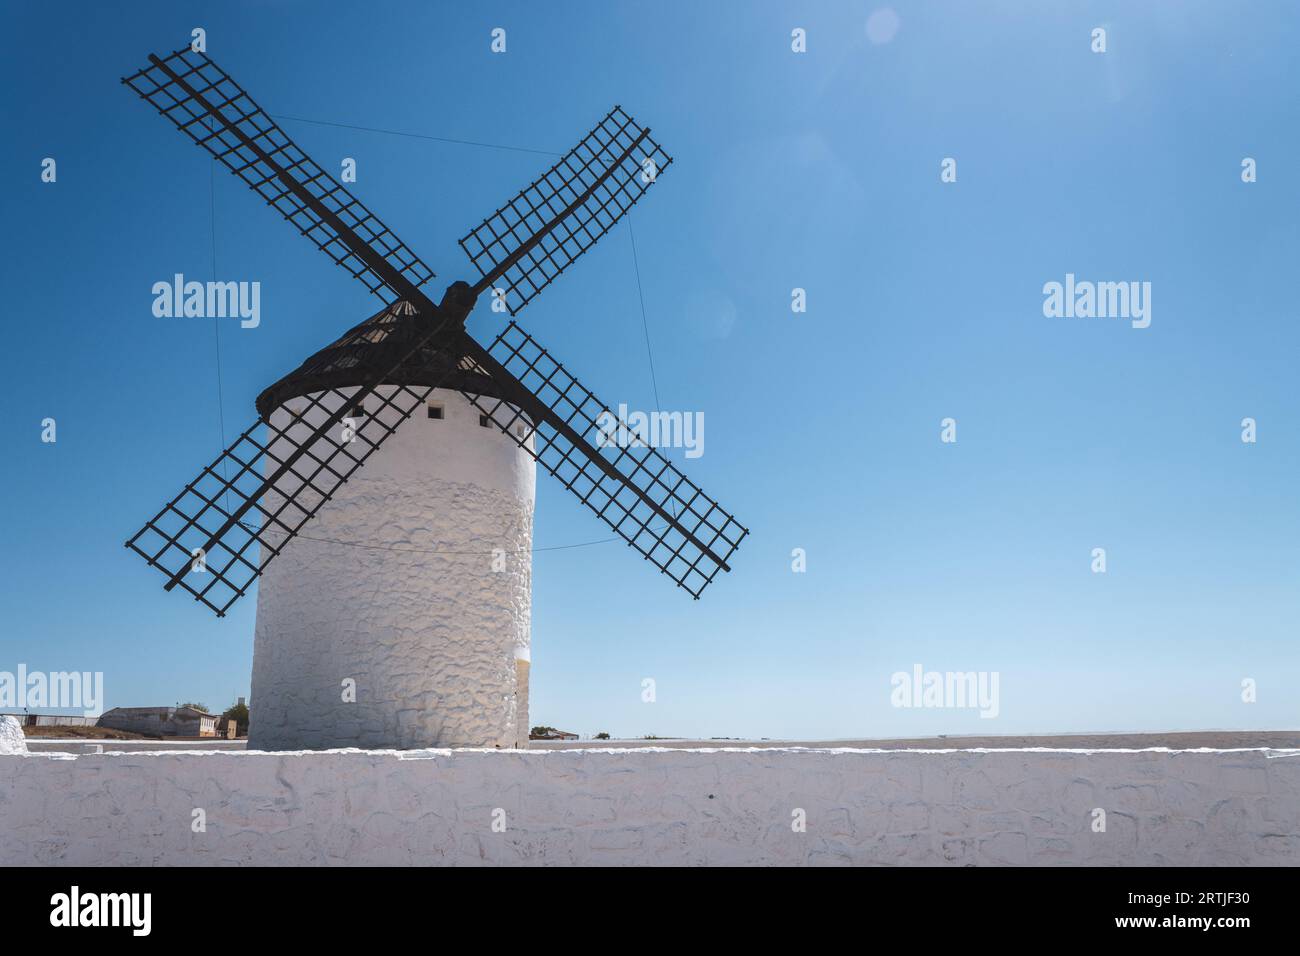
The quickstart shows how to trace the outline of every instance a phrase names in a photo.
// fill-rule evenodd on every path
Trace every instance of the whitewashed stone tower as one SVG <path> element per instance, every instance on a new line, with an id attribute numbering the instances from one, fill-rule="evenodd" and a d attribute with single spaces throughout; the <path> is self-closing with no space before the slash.
<path id="1" fill-rule="evenodd" d="M 473 746 L 510 748 L 527 746 L 532 529 L 536 462 L 460 393 L 492 394 L 492 381 L 466 370 L 445 383 L 357 470 L 264 572 L 259 586 L 250 708 L 249 749 L 398 748 Z M 296 413 L 314 427 L 335 408 L 314 408 L 309 398 L 333 388 L 350 397 L 348 363 L 335 343 L 263 393 L 258 408 L 281 428 Z M 432 385 L 416 372 L 381 388 L 349 413 L 391 423 L 399 417 L 379 399 L 402 386 Z M 394 310 L 385 310 L 357 328 L 394 322 Z"/>

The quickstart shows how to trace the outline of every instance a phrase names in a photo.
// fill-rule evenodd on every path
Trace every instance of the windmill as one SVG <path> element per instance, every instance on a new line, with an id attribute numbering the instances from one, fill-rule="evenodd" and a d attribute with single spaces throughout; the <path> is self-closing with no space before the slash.
<path id="1" fill-rule="evenodd" d="M 563 158 L 459 241 L 480 278 L 450 283 L 437 304 L 422 289 L 434 272 L 372 212 L 301 150 L 234 80 L 203 53 L 185 46 L 121 81 L 257 193 L 313 244 L 367 287 L 384 307 L 258 395 L 258 419 L 125 544 L 165 576 L 165 590 L 181 588 L 221 617 L 259 578 L 249 746 L 266 749 L 334 747 L 515 746 L 526 740 L 533 493 L 536 464 L 556 478 L 629 546 L 696 599 L 728 562 L 747 530 L 646 442 L 602 442 L 599 422 L 613 413 L 512 319 L 622 218 L 671 163 L 671 157 L 617 105 Z M 480 296 L 490 291 L 512 318 L 486 348 L 466 331 L 465 321 Z M 431 572 L 414 551 L 474 553 L 482 558 Z M 484 540 L 510 545 L 486 553 Z"/>

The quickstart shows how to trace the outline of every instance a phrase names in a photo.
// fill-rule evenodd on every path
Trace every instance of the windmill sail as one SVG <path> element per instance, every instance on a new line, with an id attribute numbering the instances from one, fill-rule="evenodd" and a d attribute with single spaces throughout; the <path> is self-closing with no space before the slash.
<path id="1" fill-rule="evenodd" d="M 162 59 L 151 54 L 150 65 L 121 81 L 254 190 L 315 245 L 386 303 L 396 298 L 414 299 L 413 290 L 431 280 L 436 274 L 370 210 L 302 151 L 235 81 L 204 54 L 186 47 Z"/>
<path id="2" fill-rule="evenodd" d="M 474 291 L 502 288 L 506 307 L 514 316 L 616 224 L 653 184 L 673 159 L 627 114 L 617 105 L 560 161 L 460 240 L 460 245 L 482 276 Z"/>
<path id="3" fill-rule="evenodd" d="M 464 395 L 626 542 L 697 599 L 719 571 L 729 570 L 728 561 L 748 531 L 644 439 L 621 440 L 619 424 L 610 409 L 512 321 L 486 351 L 472 354 L 496 379 L 508 383 L 505 399 L 465 393 Z"/>

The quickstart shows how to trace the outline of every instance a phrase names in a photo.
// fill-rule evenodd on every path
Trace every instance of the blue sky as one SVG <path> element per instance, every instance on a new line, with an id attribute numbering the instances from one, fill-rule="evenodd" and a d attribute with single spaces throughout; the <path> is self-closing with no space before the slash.
<path id="1" fill-rule="evenodd" d="M 619 543 L 537 553 L 534 560 L 532 720 L 588 734 L 787 737 L 1297 727 L 1300 397 L 1296 382 L 1297 80 L 1300 15 L 1278 3 L 1212 4 L 895 4 L 892 35 L 884 3 L 271 3 L 5 4 L 1 16 L 5 236 L 7 450 L 0 485 L 7 507 L 0 573 L 0 670 L 103 670 L 108 707 L 198 699 L 222 707 L 249 689 L 255 600 L 244 599 L 221 621 L 174 593 L 121 544 L 216 453 L 253 418 L 256 392 L 378 306 L 374 298 L 264 208 L 253 194 L 209 160 L 117 82 L 205 27 L 210 52 L 271 114 L 563 152 L 616 102 L 652 130 L 676 161 L 632 216 L 661 404 L 706 414 L 706 454 L 682 467 L 752 530 L 732 568 L 694 603 Z M 440 273 L 433 289 L 471 272 L 455 240 L 550 164 L 544 156 L 284 120 L 283 127 L 327 170 L 357 158 L 357 194 Z M 655 407 L 628 229 L 622 224 L 520 316 L 520 322 L 609 404 Z M 155 319 L 150 286 L 175 274 L 212 278 L 214 233 L 218 277 L 262 282 L 261 326 L 220 326 L 221 392 L 212 319 Z M 1042 285 L 1065 277 L 1152 283 L 1152 324 L 1044 317 Z M 999 672 L 1001 713 L 891 707 L 890 675 L 918 663 L 930 670 Z M 545 549 L 609 536 L 560 486 L 539 475 L 535 546 Z M 481 304 L 470 329 L 489 340 L 496 318 Z M 489 52 L 492 28 L 507 29 L 507 54 Z M 58 443 L 40 442 L 42 418 L 58 420 Z M 942 418 L 957 419 L 957 443 L 939 442 Z M 791 313 L 791 288 L 807 289 L 808 312 Z M 957 183 L 939 182 L 943 158 L 957 159 Z M 57 159 L 57 183 L 40 182 L 42 158 Z M 1257 159 L 1258 182 L 1241 182 L 1242 157 Z M 1090 571 L 1094 547 L 1107 549 L 1107 574 Z M 1258 420 L 1258 442 L 1240 441 L 1245 416 Z M 807 53 L 790 51 L 792 28 L 807 30 Z M 1241 702 L 1242 679 L 1258 681 L 1257 703 Z M 807 550 L 807 573 L 791 573 L 794 547 Z M 1090 32 L 1107 29 L 1107 52 L 1092 53 Z M 641 702 L 644 677 L 657 681 L 656 703 Z"/>

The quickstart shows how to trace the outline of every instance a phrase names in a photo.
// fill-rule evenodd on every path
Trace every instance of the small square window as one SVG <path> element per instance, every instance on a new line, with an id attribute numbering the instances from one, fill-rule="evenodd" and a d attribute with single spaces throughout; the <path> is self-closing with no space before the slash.
<path id="1" fill-rule="evenodd" d="M 360 418 L 365 416 L 365 408 L 363 402 L 356 402 L 351 408 L 349 414 L 353 418 Z"/>
<path id="2" fill-rule="evenodd" d="M 515 429 L 515 433 L 518 439 L 522 440 L 525 436 L 525 428 L 521 425 L 516 425 Z"/>
<path id="3" fill-rule="evenodd" d="M 440 420 L 444 419 L 444 408 L 442 404 L 429 403 L 427 407 L 427 418 L 434 419 Z"/>
<path id="4" fill-rule="evenodd" d="M 482 427 L 487 428 L 491 427 L 491 420 L 488 415 L 480 414 L 479 417 L 479 425 Z"/>

